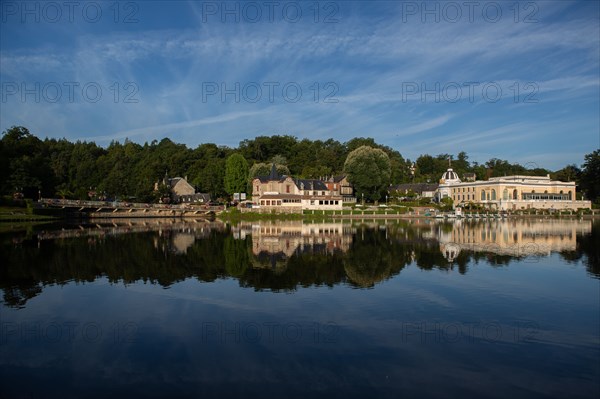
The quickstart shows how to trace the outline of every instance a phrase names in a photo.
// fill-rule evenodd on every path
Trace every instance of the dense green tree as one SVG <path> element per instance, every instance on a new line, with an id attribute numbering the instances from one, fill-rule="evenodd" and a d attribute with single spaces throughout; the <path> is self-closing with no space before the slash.
<path id="1" fill-rule="evenodd" d="M 438 174 L 438 169 L 436 166 L 436 161 L 434 157 L 430 155 L 422 155 L 417 158 L 416 162 L 417 180 L 420 181 L 436 181 L 440 179 L 441 173 Z"/>
<path id="2" fill-rule="evenodd" d="M 227 193 L 231 195 L 234 193 L 241 193 L 246 192 L 249 170 L 247 161 L 240 153 L 234 153 L 227 158 L 225 168 L 225 189 Z"/>
<path id="3" fill-rule="evenodd" d="M 586 195 L 586 197 L 594 202 L 598 202 L 600 199 L 600 149 L 589 154 L 585 155 L 585 161 L 583 165 L 580 181 L 581 187 Z"/>
<path id="4" fill-rule="evenodd" d="M 580 181 L 581 173 L 582 173 L 581 169 L 576 166 L 575 164 L 571 164 L 566 166 L 563 168 L 551 174 L 552 178 L 556 180 L 562 181 L 569 182 L 573 181 L 578 182 Z"/>
<path id="5" fill-rule="evenodd" d="M 368 200 L 378 201 L 381 198 L 382 190 L 387 189 L 390 181 L 391 169 L 389 157 L 383 150 L 374 148 L 367 146 L 361 146 L 349 154 L 344 165 L 344 170 L 348 175 L 348 179 L 354 186 L 357 196 L 362 197 L 363 193 Z"/>
<path id="6" fill-rule="evenodd" d="M 12 195 L 16 190 L 21 191 L 29 198 L 37 198 L 38 193 L 45 197 L 55 196 L 58 191 L 69 194 L 69 198 L 87 199 L 90 190 L 112 197 L 134 197 L 140 201 L 156 200 L 154 185 L 165 177 L 186 177 L 199 191 L 208 192 L 217 197 L 226 195 L 226 161 L 234 153 L 240 154 L 252 167 L 249 171 L 249 178 L 270 173 L 271 163 L 276 162 L 278 173 L 303 178 L 324 178 L 344 173 L 344 166 L 349 154 L 363 146 L 379 149 L 389 157 L 390 174 L 387 183 L 396 184 L 411 182 L 437 182 L 448 166 L 448 159 L 452 157 L 452 168 L 462 177 L 465 172 L 474 172 L 479 179 L 515 174 L 546 175 L 549 171 L 534 164 L 522 165 L 494 158 L 484 163 L 470 162 L 467 153 L 430 155 L 424 154 L 416 159 L 415 176 L 410 175 L 411 161 L 403 158 L 399 152 L 389 147 L 377 144 L 373 138 L 356 137 L 343 144 L 335 139 L 321 140 L 298 139 L 288 135 L 261 136 L 242 141 L 236 150 L 206 142 L 193 149 L 165 138 L 141 145 L 130 141 L 113 142 L 104 148 L 92 142 L 78 141 L 74 142 L 64 139 L 39 139 L 22 126 L 13 126 L 5 131 L 0 142 L 0 190 L 3 195 Z M 553 173 L 551 177 L 561 180 L 575 180 L 580 188 L 586 188 L 586 196 L 597 198 L 599 190 L 594 188 L 596 181 L 593 157 L 589 161 L 589 172 L 585 174 L 572 164 Z"/>

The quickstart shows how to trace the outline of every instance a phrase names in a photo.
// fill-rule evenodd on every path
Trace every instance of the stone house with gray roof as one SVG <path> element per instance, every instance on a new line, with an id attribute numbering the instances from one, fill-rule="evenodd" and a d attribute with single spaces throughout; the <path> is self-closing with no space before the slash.
<path id="1" fill-rule="evenodd" d="M 253 202 L 263 208 L 270 210 L 286 212 L 300 212 L 304 209 L 319 210 L 342 210 L 342 197 L 329 189 L 324 181 L 317 179 L 297 179 L 289 176 L 281 175 L 276 171 L 274 164 L 269 175 L 256 177 L 252 182 L 252 196 Z"/>

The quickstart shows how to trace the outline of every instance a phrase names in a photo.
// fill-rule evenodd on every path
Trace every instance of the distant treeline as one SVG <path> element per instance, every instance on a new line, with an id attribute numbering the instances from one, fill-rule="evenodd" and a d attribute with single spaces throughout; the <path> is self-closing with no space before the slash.
<path id="1" fill-rule="evenodd" d="M 18 126 L 6 130 L 0 142 L 0 189 L 5 196 L 20 192 L 27 198 L 62 196 L 68 198 L 87 199 L 90 191 L 104 194 L 112 198 L 135 198 L 140 201 L 151 201 L 155 199 L 154 184 L 166 175 L 186 177 L 199 192 L 208 192 L 214 197 L 226 196 L 224 181 L 226 158 L 234 153 L 242 154 L 250 166 L 257 162 L 273 162 L 286 165 L 293 176 L 304 178 L 320 178 L 343 173 L 344 162 L 350 152 L 363 145 L 381 149 L 389 155 L 391 166 L 391 184 L 414 182 L 436 182 L 447 168 L 450 154 L 421 155 L 414 161 L 404 158 L 399 151 L 376 143 L 373 138 L 356 138 L 344 143 L 332 139 L 320 140 L 299 139 L 288 135 L 264 136 L 243 140 L 236 149 L 209 143 L 202 144 L 193 149 L 166 138 L 141 145 L 126 139 L 123 143 L 113 141 L 106 149 L 92 142 L 47 139 L 42 140 L 29 132 L 27 128 Z M 529 167 L 494 158 L 483 164 L 469 161 L 465 151 L 452 157 L 452 167 L 461 176 L 467 172 L 476 173 L 478 179 L 515 174 L 538 175 L 551 174 L 555 179 L 576 181 L 587 187 L 584 172 L 575 165 L 569 165 L 557 171 Z M 590 155 L 597 166 L 598 151 Z M 599 192 L 592 189 L 590 195 Z M 414 163 L 414 174 L 410 171 Z"/>

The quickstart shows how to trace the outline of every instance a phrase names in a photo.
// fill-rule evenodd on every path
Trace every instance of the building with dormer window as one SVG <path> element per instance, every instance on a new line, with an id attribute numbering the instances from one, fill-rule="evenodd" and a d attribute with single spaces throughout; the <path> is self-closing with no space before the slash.
<path id="1" fill-rule="evenodd" d="M 252 194 L 253 202 L 265 209 L 270 210 L 288 212 L 300 212 L 305 209 L 314 210 L 341 210 L 343 198 L 335 192 L 332 192 L 322 180 L 314 179 L 296 179 L 289 176 L 280 175 L 273 164 L 269 176 L 260 176 L 252 180 Z"/>

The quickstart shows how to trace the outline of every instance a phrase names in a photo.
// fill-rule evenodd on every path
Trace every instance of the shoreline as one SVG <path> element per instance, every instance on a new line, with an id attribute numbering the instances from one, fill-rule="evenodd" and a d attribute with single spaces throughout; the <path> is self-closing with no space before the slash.
<path id="1" fill-rule="evenodd" d="M 470 221 L 475 221 L 543 218 L 544 219 L 593 219 L 600 218 L 600 210 L 593 210 L 589 213 L 576 213 L 568 214 L 564 212 L 552 214 L 544 213 L 510 214 L 505 217 L 488 216 L 475 218 L 462 216 L 457 218 L 437 217 L 414 211 L 399 213 L 391 211 L 375 210 L 308 211 L 301 213 L 281 213 L 241 212 L 235 208 L 219 211 L 208 211 L 175 209 L 165 210 L 125 210 L 117 212 L 83 212 L 79 211 L 67 212 L 63 209 L 56 209 L 51 211 L 47 208 L 40 212 L 35 208 L 32 213 L 20 209 L 8 208 L 4 212 L 0 212 L 0 223 L 30 223 L 53 222 L 88 221 L 98 221 L 110 219 L 150 219 L 213 220 L 217 219 L 226 222 L 273 220 L 360 220 L 368 219 L 391 220 L 411 220 L 415 219 L 449 221 L 459 220 Z"/>

